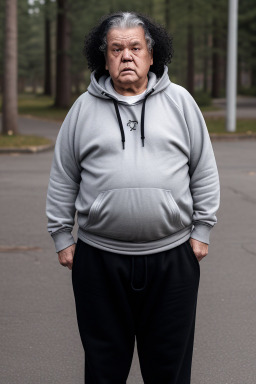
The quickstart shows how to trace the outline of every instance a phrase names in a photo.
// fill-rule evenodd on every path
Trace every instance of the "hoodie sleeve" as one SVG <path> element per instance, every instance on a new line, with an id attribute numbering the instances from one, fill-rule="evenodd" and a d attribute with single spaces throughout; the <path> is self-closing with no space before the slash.
<path id="1" fill-rule="evenodd" d="M 183 106 L 185 119 L 189 130 L 190 138 L 190 158 L 189 162 L 190 182 L 190 188 L 193 200 L 193 228 L 191 237 L 199 241 L 209 244 L 210 240 L 210 231 L 217 221 L 216 214 L 219 207 L 220 192 L 218 171 L 212 146 L 207 127 L 201 112 L 195 101 L 190 94 L 186 90 L 186 100 Z"/>
<path id="2" fill-rule="evenodd" d="M 48 218 L 48 223 L 47 228 L 55 243 L 56 253 L 75 243 L 74 239 L 71 233 L 74 224 L 75 210 L 75 202 L 78 194 L 80 182 L 80 175 L 81 171 L 74 146 L 77 121 L 79 115 L 80 103 L 78 98 L 69 111 L 60 129 L 56 142 L 54 154 L 51 169 L 46 202 L 46 214 Z"/>

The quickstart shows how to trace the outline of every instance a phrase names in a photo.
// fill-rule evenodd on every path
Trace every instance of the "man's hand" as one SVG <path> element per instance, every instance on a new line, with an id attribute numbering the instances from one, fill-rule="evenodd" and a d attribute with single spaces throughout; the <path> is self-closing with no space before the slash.
<path id="1" fill-rule="evenodd" d="M 73 259 L 75 251 L 76 244 L 72 244 L 72 245 L 64 249 L 59 252 L 58 251 L 58 256 L 60 264 L 64 266 L 69 268 L 71 271 L 73 263 Z"/>
<path id="2" fill-rule="evenodd" d="M 199 262 L 208 254 L 208 244 L 201 242 L 192 238 L 190 238 L 190 244 L 193 250 L 193 251 L 197 258 Z"/>

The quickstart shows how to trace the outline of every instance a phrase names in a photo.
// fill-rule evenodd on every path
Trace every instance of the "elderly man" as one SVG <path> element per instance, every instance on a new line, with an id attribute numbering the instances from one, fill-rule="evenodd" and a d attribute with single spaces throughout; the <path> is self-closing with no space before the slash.
<path id="1" fill-rule="evenodd" d="M 167 63 L 171 62 L 172 52 L 171 40 L 165 30 L 144 16 L 133 13 L 117 13 L 106 17 L 85 39 L 85 52 L 92 75 L 88 90 L 78 98 L 67 115 L 58 135 L 49 183 L 47 202 L 48 229 L 54 240 L 60 263 L 72 270 L 72 278 L 79 330 L 85 353 L 85 384 L 126 384 L 132 360 L 136 338 L 142 376 L 145 384 L 190 384 L 197 295 L 200 273 L 199 261 L 207 255 L 210 231 L 216 222 L 216 213 L 219 203 L 219 180 L 214 155 L 205 122 L 195 101 L 185 89 L 169 81 Z M 78 238 L 76 246 L 71 233 L 76 211 L 78 220 Z"/>

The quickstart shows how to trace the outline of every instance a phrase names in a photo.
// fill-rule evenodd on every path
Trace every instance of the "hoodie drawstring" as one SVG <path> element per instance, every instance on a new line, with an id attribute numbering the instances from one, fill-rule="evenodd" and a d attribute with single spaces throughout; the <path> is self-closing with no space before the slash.
<path id="1" fill-rule="evenodd" d="M 154 91 L 154 89 L 152 89 L 145 97 L 143 101 L 141 117 L 141 135 L 142 145 L 144 148 L 144 142 L 145 138 L 144 131 L 144 123 L 145 111 L 145 107 L 146 101 L 149 95 L 151 95 Z"/>
<path id="2" fill-rule="evenodd" d="M 123 149 L 125 149 L 125 136 L 122 122 L 119 109 L 118 106 L 118 102 L 114 99 L 112 99 L 114 103 L 116 113 L 120 129 L 121 134 L 122 142 Z"/>
<path id="3" fill-rule="evenodd" d="M 124 150 L 125 148 L 125 136 L 122 122 L 120 112 L 118 106 L 118 101 L 110 96 L 110 95 L 105 93 L 105 95 L 106 95 L 112 99 L 114 104 L 118 122 L 119 124 L 121 134 L 122 146 Z M 144 130 L 145 112 L 145 107 L 147 98 L 154 92 L 154 89 L 152 89 L 145 97 L 143 100 L 142 110 L 141 115 L 141 135 L 142 145 L 144 148 L 145 132 L 144 134 L 145 128 Z"/>

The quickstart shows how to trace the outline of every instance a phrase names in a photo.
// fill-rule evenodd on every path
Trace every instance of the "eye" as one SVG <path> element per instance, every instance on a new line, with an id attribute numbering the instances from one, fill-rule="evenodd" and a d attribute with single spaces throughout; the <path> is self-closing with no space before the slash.
<path id="1" fill-rule="evenodd" d="M 139 51 L 139 48 L 138 47 L 134 47 L 133 50 L 135 51 Z"/>
<path id="2" fill-rule="evenodd" d="M 120 48 L 114 48 L 113 51 L 116 52 L 120 52 Z"/>

